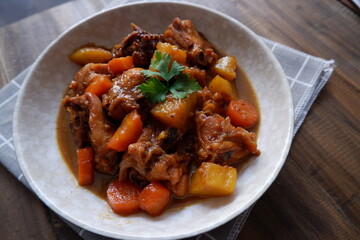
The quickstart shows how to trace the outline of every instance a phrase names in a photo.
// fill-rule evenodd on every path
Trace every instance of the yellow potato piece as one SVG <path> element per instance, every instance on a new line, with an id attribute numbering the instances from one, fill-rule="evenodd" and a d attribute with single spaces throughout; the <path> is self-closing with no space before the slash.
<path id="1" fill-rule="evenodd" d="M 92 46 L 85 46 L 76 50 L 69 56 L 71 60 L 72 60 L 78 64 L 83 65 L 85 65 L 89 63 L 105 63 L 112 59 L 112 53 L 100 47 Z"/>
<path id="2" fill-rule="evenodd" d="M 230 166 L 223 166 L 213 163 L 207 162 L 203 162 L 200 167 L 196 169 L 191 178 L 189 189 L 189 194 L 199 196 L 224 196 L 229 195 L 233 193 L 235 189 L 237 176 L 237 170 Z"/>
<path id="3" fill-rule="evenodd" d="M 237 99 L 237 94 L 235 88 L 235 87 L 232 82 L 230 82 L 227 80 L 218 75 L 211 80 L 211 81 L 209 85 L 210 90 L 220 93 L 224 97 L 231 99 Z"/>
<path id="4" fill-rule="evenodd" d="M 184 98 L 180 99 L 176 99 L 171 97 L 169 97 L 164 101 L 156 105 L 151 111 L 152 115 L 158 120 L 166 125 L 180 129 L 181 131 L 185 131 L 188 123 L 188 119 L 192 116 L 196 106 L 197 101 L 197 97 L 196 92 Z"/>
<path id="5" fill-rule="evenodd" d="M 177 46 L 166 43 L 158 42 L 156 46 L 157 50 L 163 53 L 169 53 L 174 61 L 177 61 L 178 63 L 183 65 L 186 64 L 187 53 L 183 50 L 178 48 Z"/>
<path id="6" fill-rule="evenodd" d="M 213 72 L 230 81 L 234 80 L 236 77 L 236 70 L 237 62 L 235 57 L 231 56 L 226 56 L 221 58 L 220 58 L 214 66 L 212 70 L 213 70 Z"/>

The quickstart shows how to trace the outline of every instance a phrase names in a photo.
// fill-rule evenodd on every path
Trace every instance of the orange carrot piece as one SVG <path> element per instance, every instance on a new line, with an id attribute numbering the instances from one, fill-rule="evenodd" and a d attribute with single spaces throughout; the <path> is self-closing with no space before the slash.
<path id="1" fill-rule="evenodd" d="M 107 190 L 107 196 L 108 202 L 114 213 L 126 216 L 137 212 L 140 210 L 138 198 L 141 192 L 141 188 L 131 182 L 127 180 L 122 181 L 116 180 L 110 184 Z"/>
<path id="2" fill-rule="evenodd" d="M 258 121 L 259 116 L 257 111 L 255 107 L 250 103 L 245 100 L 232 100 L 228 106 L 226 111 L 226 115 L 231 118 L 231 123 L 235 126 L 237 126 L 245 128 L 250 128 L 254 126 Z"/>
<path id="3" fill-rule="evenodd" d="M 165 209 L 169 204 L 171 198 L 171 194 L 169 190 L 159 182 L 153 181 L 143 189 L 139 197 L 139 200 L 140 208 L 152 215 L 160 215 Z"/>
<path id="4" fill-rule="evenodd" d="M 94 179 L 93 164 L 94 166 L 94 156 L 93 149 L 90 147 L 85 147 L 87 148 L 82 148 L 77 150 L 78 166 L 78 184 L 81 185 L 88 185 L 92 183 Z"/>
<path id="5" fill-rule="evenodd" d="M 133 59 L 133 57 L 132 56 L 128 56 L 126 57 L 114 58 L 108 62 L 109 72 L 111 72 L 113 74 L 117 74 L 129 69 L 134 68 Z"/>
<path id="6" fill-rule="evenodd" d="M 129 145 L 137 141 L 141 133 L 143 128 L 143 124 L 140 116 L 137 112 L 136 110 L 135 110 L 126 115 L 121 124 L 115 133 L 110 139 L 107 144 L 107 148 L 115 150 L 119 152 L 126 151 Z"/>
<path id="7" fill-rule="evenodd" d="M 99 97 L 100 97 L 105 93 L 113 86 L 113 82 L 107 77 L 97 77 L 89 84 L 85 90 L 86 93 L 91 92 L 89 93 L 93 93 Z"/>

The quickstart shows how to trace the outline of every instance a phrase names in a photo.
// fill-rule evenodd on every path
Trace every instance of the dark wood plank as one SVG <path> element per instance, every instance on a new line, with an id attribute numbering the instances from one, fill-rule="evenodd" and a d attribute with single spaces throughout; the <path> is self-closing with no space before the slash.
<path id="1" fill-rule="evenodd" d="M 358 105 L 360 101 L 360 51 L 360 32 L 354 29 L 360 29 L 360 18 L 336 1 L 290 1 L 285 4 L 278 1 L 252 1 L 262 9 L 252 8 L 250 12 L 256 16 L 262 16 L 266 21 L 258 23 L 259 19 L 253 20 L 247 17 L 243 18 L 258 33 L 290 46 L 320 57 L 336 60 L 336 68 L 332 77 L 319 96 L 294 140 L 288 161 L 285 165 L 276 181 L 255 206 L 238 239 L 357 239 L 360 233 L 360 215 L 359 184 L 360 168 L 359 160 L 360 154 L 360 133 L 359 129 L 360 113 Z"/>
<path id="2" fill-rule="evenodd" d="M 339 0 L 340 2 L 350 9 L 355 13 L 360 16 L 360 10 L 359 6 L 355 4 L 355 1 L 351 0 Z"/>
<path id="3" fill-rule="evenodd" d="M 48 215 L 50 219 L 50 224 L 55 232 L 58 239 L 59 240 L 70 240 L 68 239 L 75 240 L 82 240 L 83 238 L 70 227 L 67 224 L 64 220 L 60 218 L 57 214 L 52 211 L 48 209 Z"/>
<path id="4" fill-rule="evenodd" d="M 19 182 L 0 164 L 0 173 L 1 179 L 0 190 L 1 194 L 0 201 L 0 217 L 1 221 L 0 228 L 0 239 L 29 239 L 31 238 L 41 240 L 56 240 L 57 236 L 53 230 L 50 219 L 48 217 L 48 210 L 39 199 Z"/>
<path id="5" fill-rule="evenodd" d="M 290 157 L 277 179 L 268 191 L 255 206 L 238 239 L 356 239 L 357 234 L 353 224 L 344 221 L 344 216 L 339 214 L 339 210 L 336 205 L 331 203 L 331 201 L 324 190 L 318 188 L 317 184 L 304 173 L 302 167 L 297 164 L 295 159 Z M 293 190 L 296 186 L 297 191 Z"/>
<path id="6" fill-rule="evenodd" d="M 360 202 L 359 198 L 360 154 L 360 49 L 360 18 L 338 0 L 290 0 L 286 1 L 266 0 L 230 0 L 225 4 L 218 4 L 218 10 L 226 13 L 239 20 L 259 34 L 289 46 L 326 59 L 335 59 L 337 66 L 333 75 L 317 99 L 294 140 L 288 160 L 274 183 L 255 206 L 238 238 L 245 239 L 357 239 L 360 234 Z M 82 239 L 60 219 L 43 205 L 36 197 L 0 166 L 0 221 L 0 239 Z M 0 86 L 4 85 L 23 68 L 34 60 L 24 57 L 14 65 L 11 59 L 7 59 L 3 66 L 10 71 L 0 71 Z M 11 47 L 4 34 L 0 34 L 0 45 L 7 41 L 7 47 Z M 44 42 L 31 51 L 40 52 L 46 44 Z M 50 21 L 59 21 L 54 13 L 48 14 Z M 13 32 L 14 35 L 21 33 L 21 28 Z M 35 16 L 29 21 L 38 21 L 39 17 Z M 24 52 L 25 56 L 34 54 Z M 60 24 L 58 30 L 63 31 Z"/>

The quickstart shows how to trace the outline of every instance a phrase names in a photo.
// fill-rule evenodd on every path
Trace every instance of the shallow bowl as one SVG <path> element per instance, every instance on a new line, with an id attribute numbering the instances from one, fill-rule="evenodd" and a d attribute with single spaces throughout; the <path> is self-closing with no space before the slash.
<path id="1" fill-rule="evenodd" d="M 254 203 L 268 188 L 275 179 L 284 163 L 291 143 L 293 126 L 292 98 L 286 78 L 279 64 L 267 47 L 250 29 L 237 21 L 221 13 L 197 5 L 169 2 L 148 2 L 144 3 L 124 5 L 104 11 L 82 21 L 69 29 L 48 46 L 35 62 L 23 85 L 17 101 L 14 118 L 14 139 L 17 157 L 24 175 L 34 191 L 44 203 L 63 218 L 89 231 L 109 237 L 127 239 L 168 239 L 188 237 L 208 231 L 225 223 L 240 214 Z M 130 23 L 134 23 L 151 33 L 162 33 L 175 17 L 192 20 L 199 31 L 205 34 L 208 39 L 224 53 L 235 56 L 239 64 L 248 76 L 257 95 L 261 117 L 258 138 L 258 146 L 261 151 L 261 155 L 251 160 L 239 173 L 235 192 L 230 196 L 219 198 L 210 198 L 201 202 L 173 209 L 158 217 L 151 217 L 142 213 L 124 217 L 114 214 L 106 202 L 78 185 L 75 178 L 61 157 L 56 140 L 56 122 L 60 101 L 67 86 L 79 67 L 68 59 L 68 54 L 82 45 L 89 43 L 110 47 L 116 44 L 131 32 Z"/>

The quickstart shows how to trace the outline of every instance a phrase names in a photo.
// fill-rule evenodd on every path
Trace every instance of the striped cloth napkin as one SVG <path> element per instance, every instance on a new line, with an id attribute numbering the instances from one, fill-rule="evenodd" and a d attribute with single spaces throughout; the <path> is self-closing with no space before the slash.
<path id="1" fill-rule="evenodd" d="M 320 91 L 330 77 L 334 67 L 334 61 L 322 59 L 293 49 L 265 38 L 261 38 L 273 53 L 283 68 L 287 77 L 292 92 L 294 108 L 294 135 L 299 128 L 312 104 Z M 13 113 L 17 96 L 23 82 L 30 68 L 30 66 L 18 75 L 8 84 L 0 90 L 0 163 L 4 165 L 15 177 L 25 185 L 30 188 L 23 175 L 17 161 L 13 143 L 12 130 Z M 75 22 L 101 10 L 135 1 L 116 0 L 111 2 L 106 0 L 99 1 L 91 0 L 85 1 L 78 0 L 58 6 L 65 12 L 75 12 L 77 15 L 73 22 L 68 24 L 68 26 L 61 26 L 65 29 Z M 225 239 L 232 240 L 236 239 L 251 211 L 251 207 L 236 218 L 221 226 L 209 232 L 190 238 L 199 240 L 204 239 Z M 70 227 L 86 240 L 104 239 L 110 239 L 92 233 L 80 228 L 69 222 L 67 222 Z M 49 28 L 55 28 L 60 26 L 58 25 L 51 26 L 47 25 L 44 26 L 42 22 L 33 23 L 33 28 L 27 30 L 30 32 L 35 31 L 42 32 L 44 27 Z M 203 2 L 208 7 L 218 9 L 219 2 L 214 1 Z M 200 3 L 200 0 L 189 0 L 187 2 Z M 58 36 L 54 34 L 50 38 L 54 39 Z M 46 11 L 39 14 L 50 14 Z M 28 48 L 33 46 L 29 43 Z"/>

